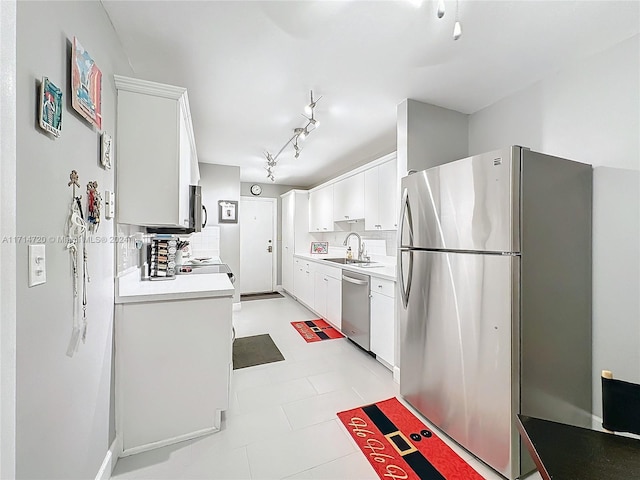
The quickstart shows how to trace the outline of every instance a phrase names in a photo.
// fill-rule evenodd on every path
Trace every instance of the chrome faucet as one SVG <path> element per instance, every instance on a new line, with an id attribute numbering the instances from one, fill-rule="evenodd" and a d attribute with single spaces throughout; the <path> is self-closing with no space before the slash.
<path id="1" fill-rule="evenodd" d="M 363 243 L 361 238 L 359 234 L 355 232 L 350 232 L 346 237 L 343 243 L 344 246 L 347 246 L 348 241 L 351 236 L 353 235 L 357 237 L 358 241 L 358 260 L 362 262 L 363 250 Z"/>

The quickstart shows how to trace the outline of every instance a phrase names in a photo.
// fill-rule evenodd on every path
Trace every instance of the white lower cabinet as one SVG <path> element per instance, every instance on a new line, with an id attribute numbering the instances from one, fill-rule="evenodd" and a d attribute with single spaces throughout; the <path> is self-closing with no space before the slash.
<path id="1" fill-rule="evenodd" d="M 293 292 L 297 299 L 309 307 L 314 308 L 314 270 L 311 262 L 296 258 L 294 259 L 294 271 L 293 276 L 294 283 L 293 288 Z"/>
<path id="2" fill-rule="evenodd" d="M 316 270 L 314 274 L 314 310 L 321 316 L 339 329 L 341 329 L 341 269 L 322 265 L 316 265 Z"/>
<path id="3" fill-rule="evenodd" d="M 232 361 L 232 296 L 213 298 L 201 298 L 120 304 L 115 305 L 115 337 L 116 431 L 122 441 L 123 455 L 128 455 L 174 443 L 218 431 L 221 426 L 221 411 L 229 408 L 229 384 Z"/>
<path id="4" fill-rule="evenodd" d="M 376 357 L 382 360 L 392 368 L 394 364 L 395 336 L 395 322 L 394 289 L 395 285 L 393 281 L 385 280 L 372 277 L 371 282 L 371 292 L 370 305 L 371 309 L 370 328 L 370 347 L 372 352 L 376 354 Z"/>

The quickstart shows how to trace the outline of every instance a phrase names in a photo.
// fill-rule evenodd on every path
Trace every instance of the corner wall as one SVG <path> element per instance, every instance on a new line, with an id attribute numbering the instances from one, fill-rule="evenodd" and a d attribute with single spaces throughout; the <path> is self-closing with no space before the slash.
<path id="1" fill-rule="evenodd" d="M 77 36 L 102 71 L 102 103 L 103 129 L 111 134 L 116 143 L 116 91 L 112 74 L 133 74 L 121 45 L 100 2 L 17 2 L 17 183 L 17 236 L 41 236 L 43 240 L 21 241 L 16 244 L 17 252 L 16 298 L 17 302 L 17 366 L 16 477 L 20 479 L 88 479 L 96 476 L 113 439 L 113 413 L 111 409 L 112 345 L 114 287 L 114 222 L 103 218 L 93 243 L 88 243 L 88 268 L 91 281 L 88 285 L 87 306 L 88 329 L 86 341 L 72 358 L 66 355 L 72 331 L 73 313 L 73 282 L 70 258 L 65 242 L 56 238 L 64 236 L 73 191 L 67 186 L 71 169 L 78 171 L 85 210 L 87 182 L 96 180 L 101 194 L 107 189 L 114 190 L 114 172 L 99 166 L 100 133 L 72 109 L 70 97 L 70 54 L 73 37 Z M 38 127 L 37 120 L 37 84 L 44 75 L 63 90 L 63 125 L 61 137 L 55 139 Z M 46 243 L 46 284 L 28 288 L 27 261 L 28 243 Z"/>
<path id="2" fill-rule="evenodd" d="M 240 201 L 240 168 L 235 166 L 218 165 L 199 163 L 202 204 L 207 208 L 208 214 L 207 225 L 220 225 L 220 256 L 223 262 L 228 264 L 236 278 L 234 298 L 234 303 L 240 302 L 240 295 L 238 286 L 240 285 L 240 232 L 239 223 L 232 224 L 228 223 L 219 224 L 218 202 L 222 200 Z M 238 207 L 238 218 L 242 213 Z"/>
<path id="3" fill-rule="evenodd" d="M 533 150 L 590 164 L 594 166 L 593 221 L 593 407 L 595 415 L 601 415 L 600 370 L 612 370 L 615 376 L 629 381 L 640 382 L 640 203 L 640 37 L 636 35 L 603 52 L 570 65 L 553 76 L 471 115 L 469 126 L 469 154 L 473 155 L 510 145 L 523 145 Z"/>

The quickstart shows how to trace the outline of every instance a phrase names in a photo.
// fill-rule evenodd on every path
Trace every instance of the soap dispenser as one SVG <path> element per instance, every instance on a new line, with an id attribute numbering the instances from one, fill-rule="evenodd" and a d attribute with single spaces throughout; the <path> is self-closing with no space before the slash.
<path id="1" fill-rule="evenodd" d="M 346 259 L 348 260 L 352 260 L 353 256 L 352 255 L 352 251 L 350 246 L 349 246 L 346 253 Z"/>

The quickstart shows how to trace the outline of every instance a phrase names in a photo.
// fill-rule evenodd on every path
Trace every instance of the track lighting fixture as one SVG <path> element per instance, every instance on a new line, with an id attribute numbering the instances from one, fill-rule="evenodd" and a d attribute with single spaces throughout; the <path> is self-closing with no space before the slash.
<path id="1" fill-rule="evenodd" d="M 298 141 L 302 141 L 308 136 L 310 132 L 314 130 L 319 126 L 319 122 L 315 117 L 315 109 L 317 102 L 323 97 L 319 97 L 314 100 L 313 93 L 311 90 L 310 95 L 310 103 L 304 107 L 307 116 L 303 115 L 308 122 L 302 127 L 293 128 L 293 135 L 274 156 L 266 150 L 265 155 L 267 163 L 266 169 L 267 171 L 267 178 L 274 182 L 275 182 L 275 177 L 273 171 L 276 165 L 278 158 L 288 145 L 293 143 L 295 153 L 294 154 L 294 158 L 298 158 L 302 149 L 298 146 Z M 310 131 L 309 127 L 312 127 Z"/>
<path id="2" fill-rule="evenodd" d="M 453 39 L 458 40 L 462 35 L 462 29 L 461 24 L 459 20 L 459 0 L 456 0 L 455 22 L 453 32 Z M 445 14 L 445 4 L 444 0 L 438 0 L 437 9 L 437 18 L 443 18 Z"/>

